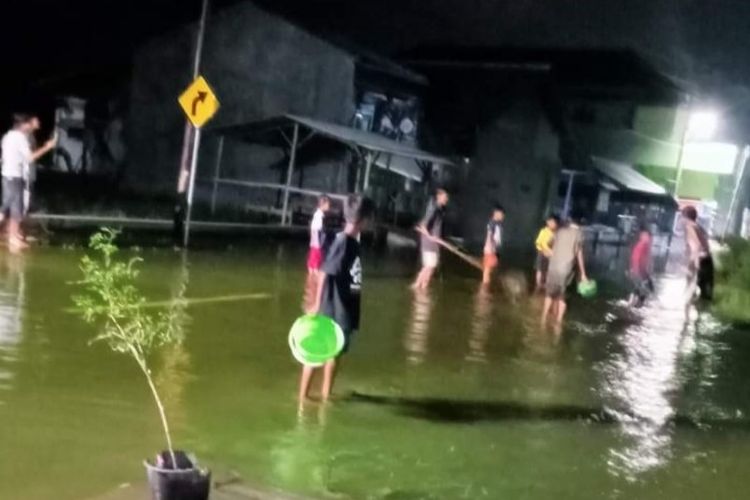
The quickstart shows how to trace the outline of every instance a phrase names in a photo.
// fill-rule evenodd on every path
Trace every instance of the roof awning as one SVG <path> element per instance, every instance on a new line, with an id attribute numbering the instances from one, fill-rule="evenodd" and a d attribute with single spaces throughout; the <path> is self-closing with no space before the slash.
<path id="1" fill-rule="evenodd" d="M 375 152 L 398 156 L 414 160 L 447 165 L 453 165 L 452 161 L 447 158 L 432 154 L 408 144 L 395 141 L 379 134 L 337 124 L 295 115 L 285 115 L 289 119 L 298 123 L 317 133 L 350 145 L 360 147 Z"/>
<path id="2" fill-rule="evenodd" d="M 424 180 L 424 173 L 431 164 L 446 165 L 456 165 L 451 159 L 428 152 L 413 145 L 388 138 L 380 134 L 312 118 L 288 114 L 271 119 L 255 122 L 207 129 L 207 133 L 235 138 L 243 141 L 252 142 L 266 136 L 269 132 L 280 130 L 291 124 L 296 124 L 310 132 L 300 143 L 300 146 L 315 136 L 322 136 L 345 145 L 362 153 L 367 162 L 405 177 L 419 182 Z M 287 141 L 286 145 L 290 145 L 289 137 L 282 133 L 281 136 Z"/>
<path id="3" fill-rule="evenodd" d="M 634 191 L 657 196 L 668 196 L 667 191 L 660 185 L 643 175 L 627 164 L 599 157 L 593 157 L 592 159 L 596 169 L 619 187 L 627 190 Z"/>
<path id="4" fill-rule="evenodd" d="M 422 180 L 423 176 L 423 172 L 413 160 L 399 156 L 391 155 L 380 155 L 374 162 L 375 165 L 384 170 L 392 172 L 401 176 L 418 182 Z"/>
<path id="5" fill-rule="evenodd" d="M 292 187 L 292 179 L 297 160 L 296 151 L 310 140 L 318 136 L 325 137 L 355 150 L 364 164 L 364 172 L 358 164 L 354 192 L 367 192 L 369 186 L 371 170 L 373 165 L 393 172 L 404 177 L 421 182 L 427 181 L 433 165 L 455 165 L 450 159 L 427 152 L 412 145 L 393 140 L 379 134 L 321 120 L 289 114 L 269 119 L 221 127 L 207 128 L 206 133 L 221 137 L 214 172 L 214 194 L 218 183 L 224 183 L 284 191 L 281 219 L 283 225 L 290 224 L 289 209 L 289 199 L 292 192 L 310 196 L 320 194 L 312 190 Z M 280 142 L 289 150 L 286 179 L 286 183 L 281 184 L 233 179 L 224 179 L 220 177 L 223 140 L 226 136 L 245 142 L 254 143 L 259 141 Z M 291 124 L 293 131 L 291 138 L 286 132 Z M 305 136 L 300 138 L 300 129 L 307 129 Z"/>

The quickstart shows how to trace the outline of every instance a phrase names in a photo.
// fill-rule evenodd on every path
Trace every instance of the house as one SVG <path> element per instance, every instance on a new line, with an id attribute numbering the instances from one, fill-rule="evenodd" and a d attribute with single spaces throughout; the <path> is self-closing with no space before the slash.
<path id="1" fill-rule="evenodd" d="M 410 191 L 411 183 L 420 183 L 431 178 L 432 165 L 450 164 L 450 160 L 419 149 L 420 91 L 427 81 L 413 71 L 372 54 L 333 44 L 245 1 L 211 15 L 206 29 L 201 71 L 222 104 L 215 118 L 205 127 L 198 162 L 196 202 L 213 212 L 226 208 L 280 215 L 287 223 L 286 211 L 311 211 L 315 194 L 369 191 L 384 204 L 393 191 Z M 139 189 L 161 193 L 174 192 L 182 149 L 184 117 L 175 100 L 190 81 L 194 26 L 187 26 L 154 40 L 139 50 L 135 58 L 131 99 L 129 183 Z"/>
<path id="2" fill-rule="evenodd" d="M 428 77 L 430 84 L 425 102 L 424 143 L 433 148 L 446 147 L 465 157 L 468 168 L 458 198 L 461 216 L 457 224 L 464 238 L 476 247 L 482 244 L 486 219 L 493 204 L 499 202 L 505 206 L 508 217 L 506 228 L 506 248 L 510 254 L 527 255 L 533 252 L 533 239 L 546 214 L 554 211 L 569 212 L 565 197 L 573 197 L 570 201 L 588 208 L 589 219 L 594 215 L 601 171 L 595 168 L 594 155 L 606 160 L 618 159 L 617 140 L 595 142 L 596 131 L 604 135 L 632 127 L 642 108 L 650 106 L 676 107 L 684 97 L 681 89 L 629 50 L 587 50 L 468 47 L 428 47 L 408 52 L 399 60 Z M 622 200 L 639 198 L 630 183 L 610 182 L 613 203 L 606 208 L 616 210 Z M 595 194 L 568 188 L 569 172 L 597 188 Z M 627 176 L 647 180 L 628 166 Z M 660 193 L 651 193 L 669 205 L 660 186 Z M 625 168 L 628 162 L 620 160 L 615 169 Z"/>

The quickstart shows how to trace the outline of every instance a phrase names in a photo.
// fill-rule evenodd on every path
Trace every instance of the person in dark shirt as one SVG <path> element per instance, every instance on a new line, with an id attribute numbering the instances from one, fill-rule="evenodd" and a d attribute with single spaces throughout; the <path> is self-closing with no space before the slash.
<path id="1" fill-rule="evenodd" d="M 483 284 L 487 286 L 490 282 L 493 270 L 499 265 L 500 251 L 503 241 L 503 225 L 505 218 L 505 209 L 500 205 L 496 205 L 493 210 L 492 216 L 488 222 L 483 254 Z"/>
<path id="2" fill-rule="evenodd" d="M 424 290 L 428 288 L 433 274 L 439 263 L 439 257 L 440 247 L 436 240 L 442 237 L 442 229 L 445 210 L 449 200 L 449 196 L 447 191 L 439 188 L 436 192 L 435 197 L 428 206 L 424 217 L 416 229 L 420 234 L 420 246 L 422 261 L 422 267 L 411 288 L 418 290 Z"/>
<path id="3" fill-rule="evenodd" d="M 344 353 L 348 350 L 352 333 L 359 328 L 360 316 L 360 298 L 362 279 L 362 272 L 359 237 L 371 218 L 375 207 L 370 199 L 354 196 L 348 200 L 345 214 L 346 222 L 344 231 L 338 234 L 326 254 L 321 271 L 323 275 L 319 282 L 316 299 L 308 312 L 325 315 L 334 320 L 343 330 L 345 338 Z M 336 359 L 331 359 L 323 367 L 323 380 L 321 388 L 321 397 L 324 402 L 330 397 L 336 369 Z M 300 382 L 299 393 L 300 402 L 306 400 L 315 367 L 303 366 Z"/>

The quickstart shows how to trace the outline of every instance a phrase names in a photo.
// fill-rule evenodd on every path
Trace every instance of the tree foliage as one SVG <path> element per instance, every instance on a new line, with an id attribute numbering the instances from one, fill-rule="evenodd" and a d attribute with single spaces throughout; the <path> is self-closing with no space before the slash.
<path id="1" fill-rule="evenodd" d="M 76 283 L 82 292 L 72 297 L 77 309 L 86 322 L 102 326 L 91 342 L 103 342 L 116 352 L 129 355 L 136 361 L 145 376 L 160 413 L 169 451 L 173 453 L 171 438 L 163 404 L 154 383 L 148 363 L 149 355 L 157 348 L 182 341 L 180 328 L 176 328 L 172 313 L 147 311 L 144 307 L 146 300 L 135 284 L 139 275 L 138 265 L 143 261 L 137 257 L 127 260 L 117 259 L 119 250 L 116 241 L 119 231 L 109 228 L 104 228 L 90 237 L 89 246 L 92 255 L 86 255 L 81 259 L 80 266 L 83 278 Z"/>
<path id="2" fill-rule="evenodd" d="M 724 319 L 736 323 L 750 324 L 750 242 L 740 238 L 735 238 L 727 241 L 727 249 L 719 256 L 716 278 L 715 312 Z"/>

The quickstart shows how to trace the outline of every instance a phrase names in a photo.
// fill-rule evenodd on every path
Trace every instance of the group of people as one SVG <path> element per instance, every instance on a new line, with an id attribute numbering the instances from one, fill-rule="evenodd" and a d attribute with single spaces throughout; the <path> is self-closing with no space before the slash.
<path id="1" fill-rule="evenodd" d="M 21 228 L 21 224 L 27 213 L 31 202 L 31 190 L 35 177 L 34 164 L 43 156 L 55 148 L 57 141 L 56 135 L 37 148 L 34 134 L 39 130 L 41 126 L 39 118 L 33 115 L 25 114 L 14 114 L 13 119 L 13 126 L 3 137 L 1 142 L 2 154 L 2 206 L 0 210 L 0 224 L 7 221 L 7 237 L 8 247 L 11 252 L 18 252 L 28 247 L 26 237 Z"/>
<path id="2" fill-rule="evenodd" d="M 542 314 L 542 322 L 546 323 L 549 316 L 554 313 L 557 324 L 562 322 L 567 307 L 565 297 L 567 289 L 574 278 L 574 268 L 577 267 L 580 280 L 587 281 L 583 249 L 583 233 L 575 217 L 562 228 L 556 216 L 549 216 L 535 243 L 537 254 L 535 269 L 537 289 L 546 293 Z M 445 189 L 438 189 L 417 229 L 420 234 L 420 242 L 422 266 L 412 287 L 421 291 L 427 288 L 438 264 L 440 246 L 449 246 L 442 239 L 443 218 L 450 197 Z M 482 270 L 482 283 L 485 287 L 490 284 L 493 273 L 500 263 L 500 254 L 504 241 L 505 208 L 497 203 L 493 208 L 486 226 L 483 249 Z"/>
<path id="3" fill-rule="evenodd" d="M 331 199 L 325 195 L 320 197 L 310 225 L 310 242 L 307 264 L 314 285 L 308 313 L 319 313 L 330 317 L 343 329 L 345 340 L 344 353 L 348 349 L 352 335 L 359 327 L 362 275 L 359 236 L 369 223 L 374 212 L 374 204 L 368 198 L 356 195 L 348 198 L 344 208 L 345 225 L 343 231 L 331 237 L 324 227 L 325 214 L 331 209 Z M 561 324 L 567 311 L 566 293 L 577 276 L 580 282 L 588 282 L 584 251 L 584 234 L 579 216 L 574 214 L 564 225 L 554 214 L 547 218 L 535 241 L 536 252 L 535 273 L 537 291 L 545 294 L 540 321 L 545 326 L 551 316 L 558 328 Z M 440 246 L 452 247 L 441 236 L 449 195 L 445 189 L 438 189 L 428 205 L 425 215 L 416 227 L 420 235 L 421 267 L 411 288 L 422 291 L 428 287 L 440 260 Z M 713 267 L 706 233 L 697 222 L 697 213 L 695 207 L 687 207 L 682 211 L 687 246 L 688 268 L 687 305 L 691 304 L 698 288 L 703 299 L 711 299 L 713 287 Z M 629 302 L 631 306 L 640 307 L 653 291 L 651 250 L 652 238 L 648 228 L 642 227 L 630 254 L 628 274 L 633 286 Z M 487 224 L 481 265 L 483 286 L 488 286 L 500 261 L 500 252 L 504 242 L 505 209 L 500 205 L 494 205 Z M 338 360 L 334 359 L 324 364 L 321 397 L 325 401 L 330 397 Z M 315 369 L 304 365 L 300 379 L 299 402 L 306 400 Z"/>

